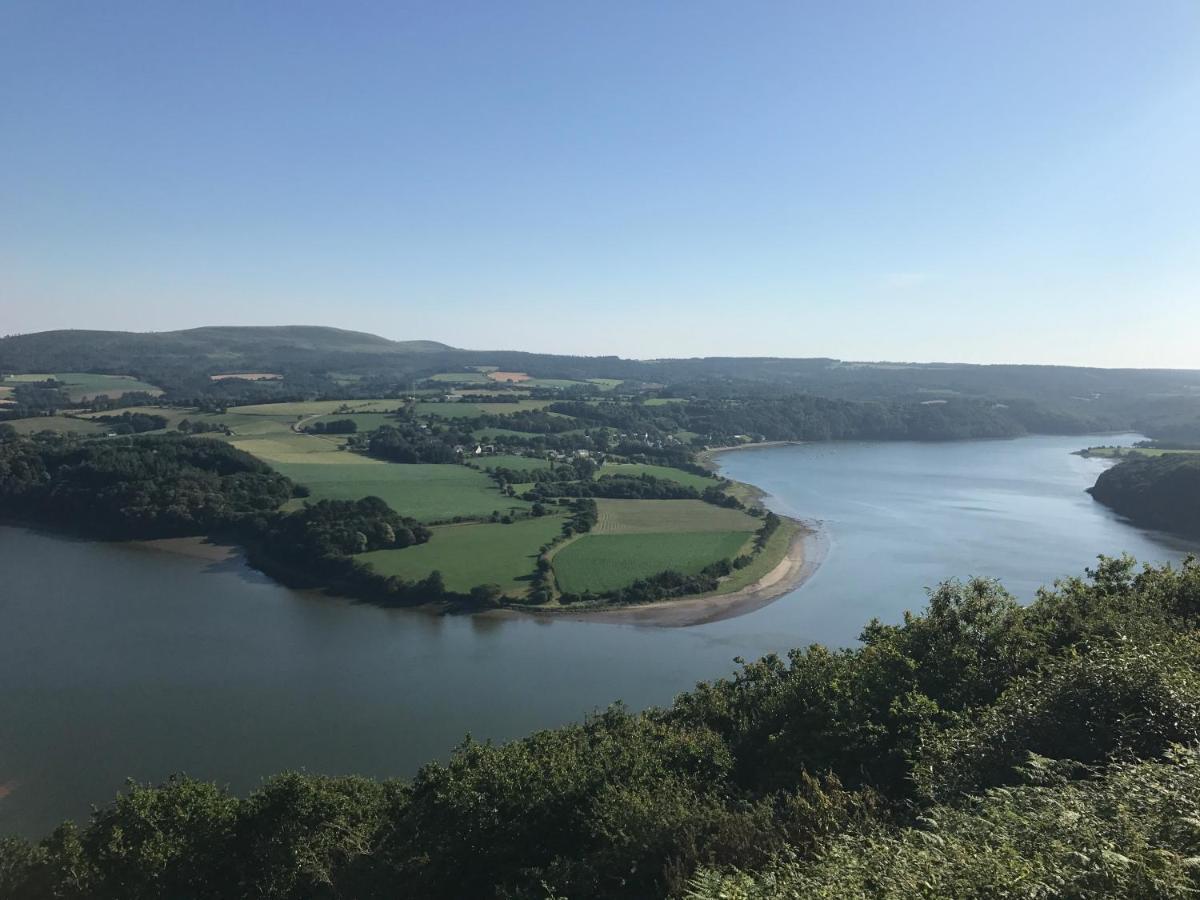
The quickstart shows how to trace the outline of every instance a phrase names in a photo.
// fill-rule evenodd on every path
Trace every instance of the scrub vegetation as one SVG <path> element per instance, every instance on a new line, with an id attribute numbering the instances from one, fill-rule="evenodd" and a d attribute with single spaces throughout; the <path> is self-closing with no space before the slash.
<path id="1" fill-rule="evenodd" d="M 993 582 L 946 583 L 931 594 L 926 608 L 895 625 L 868 622 L 859 645 L 839 651 L 817 645 L 743 664 L 729 677 L 701 684 L 666 707 L 633 713 L 617 705 L 572 724 L 499 745 L 465 740 L 446 761 L 428 763 L 408 782 L 283 772 L 242 798 L 216 785 L 180 776 L 157 786 L 133 784 L 84 823 L 67 823 L 36 843 L 14 838 L 0 842 L 0 896 L 47 900 L 263 897 L 272 900 L 355 898 L 689 898 L 693 900 L 792 898 L 1191 897 L 1198 888 L 1195 861 L 1200 832 L 1199 564 L 1138 570 L 1129 559 L 1103 561 L 1085 577 L 1067 580 L 1023 608 Z"/>

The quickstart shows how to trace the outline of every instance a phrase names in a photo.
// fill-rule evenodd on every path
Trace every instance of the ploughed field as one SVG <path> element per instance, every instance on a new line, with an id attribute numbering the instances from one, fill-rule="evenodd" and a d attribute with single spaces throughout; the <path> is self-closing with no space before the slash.
<path id="1" fill-rule="evenodd" d="M 160 417 L 166 424 L 159 432 L 183 432 L 226 441 L 262 460 L 307 490 L 307 497 L 289 500 L 285 512 L 313 502 L 378 497 L 400 514 L 433 526 L 428 543 L 358 554 L 355 558 L 381 574 L 416 583 L 439 571 L 446 589 L 463 594 L 478 586 L 493 585 L 511 601 L 524 601 L 538 582 L 539 559 L 550 598 L 536 598 L 554 607 L 560 594 L 602 594 L 667 571 L 693 576 L 714 563 L 749 553 L 755 561 L 721 580 L 721 591 L 742 587 L 774 566 L 786 550 L 791 531 L 773 536 L 766 553 L 754 555 L 754 535 L 762 519 L 699 500 L 596 499 L 596 521 L 582 534 L 572 518 L 579 500 L 543 496 L 539 506 L 521 496 L 537 488 L 537 476 L 554 467 L 554 483 L 577 481 L 582 453 L 560 452 L 557 457 L 523 446 L 540 435 L 500 425 L 462 425 L 463 420 L 531 413 L 572 418 L 545 409 L 554 401 L 523 396 L 516 402 L 483 402 L 466 391 L 492 380 L 484 371 L 439 375 L 452 397 L 432 396 L 412 402 L 394 398 L 263 403 L 235 406 L 220 412 L 152 405 L 18 420 L 13 425 L 23 433 L 46 430 L 104 437 L 109 426 L 98 418 L 116 412 Z M 314 433 L 328 423 L 352 421 L 355 435 L 366 436 L 383 426 L 395 425 L 401 412 L 431 434 L 452 429 L 462 435 L 463 463 L 397 463 L 354 450 L 348 433 Z M 702 491 L 729 485 L 724 480 L 671 467 L 609 457 L 589 477 L 647 478 Z M 151 385 L 114 376 L 60 374 L 55 376 L 76 391 L 158 390 Z M 530 378 L 520 385 L 565 388 L 579 382 Z M 580 419 L 578 426 L 555 434 L 567 442 L 596 425 Z M 609 378 L 596 386 L 612 391 L 621 382 Z"/>

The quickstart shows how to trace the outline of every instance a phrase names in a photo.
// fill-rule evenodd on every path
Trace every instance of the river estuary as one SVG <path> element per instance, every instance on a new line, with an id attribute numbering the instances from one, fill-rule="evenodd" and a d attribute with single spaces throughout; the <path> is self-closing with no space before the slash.
<path id="1" fill-rule="evenodd" d="M 422 762 L 444 756 L 464 736 L 504 739 L 574 720 L 619 698 L 634 709 L 667 702 L 697 681 L 730 673 L 735 655 L 749 658 L 814 642 L 849 644 L 870 617 L 896 621 L 905 608 L 921 608 L 925 587 L 951 576 L 994 575 L 1023 600 L 1056 577 L 1078 574 L 1100 554 L 1127 552 L 1147 561 L 1178 560 L 1196 545 L 1128 525 L 1083 493 L 1106 464 L 1069 453 L 1094 443 L 1130 443 L 1138 436 L 1043 437 L 943 444 L 850 443 L 764 448 L 721 456 L 722 472 L 770 491 L 775 510 L 819 523 L 821 566 L 804 586 L 755 613 L 706 625 L 674 629 L 529 618 L 439 617 L 416 611 L 378 609 L 281 588 L 235 559 L 213 562 L 138 546 L 79 541 L 0 526 L 0 834 L 40 835 L 65 817 L 84 819 L 91 804 L 108 801 L 126 777 L 155 782 L 179 770 L 247 792 L 267 774 L 285 769 L 392 776 L 410 776 Z"/>

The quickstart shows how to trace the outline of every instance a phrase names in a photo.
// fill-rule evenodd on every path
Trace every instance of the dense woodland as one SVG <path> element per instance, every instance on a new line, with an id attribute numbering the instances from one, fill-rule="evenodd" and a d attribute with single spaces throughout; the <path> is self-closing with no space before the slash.
<path id="1" fill-rule="evenodd" d="M 402 395 L 431 375 L 485 364 L 554 379 L 621 378 L 623 392 L 636 394 L 650 388 L 663 395 L 699 400 L 787 400 L 796 408 L 764 407 L 737 411 L 721 410 L 710 428 L 691 428 L 699 432 L 762 434 L 774 439 L 835 439 L 839 437 L 933 439 L 1006 436 L 1024 433 L 1079 433 L 1127 429 L 1170 440 L 1200 440 L 1200 372 L 1160 370 L 1110 370 L 1047 366 L 857 363 L 828 359 L 722 358 L 641 361 L 606 357 L 574 357 L 506 351 L 467 351 L 428 341 L 390 341 L 374 335 L 324 328 L 291 326 L 270 328 L 204 328 L 162 333 L 59 331 L 0 338 L 0 372 L 86 371 L 136 375 L 165 389 L 168 402 L 197 406 L 311 399 L 347 399 Z M 19 391 L 30 401 L 1 415 L 31 415 L 67 407 L 59 393 L 37 397 L 31 389 Z M 269 381 L 211 380 L 212 375 L 239 371 L 280 373 L 282 379 Z M 862 405 L 821 407 L 816 398 Z"/>
<path id="2" fill-rule="evenodd" d="M 180 777 L 157 787 L 134 785 L 82 825 L 66 824 L 37 844 L 11 838 L 0 845 L 0 895 L 27 898 L 194 898 L 589 897 L 794 898 L 1191 897 L 1200 887 L 1195 859 L 1200 851 L 1200 642 L 1200 564 L 1138 570 L 1131 560 L 1105 560 L 1086 578 L 1068 580 L 1023 608 L 993 582 L 948 583 L 930 595 L 927 608 L 896 625 L 868 624 L 857 647 L 837 650 L 816 646 L 746 664 L 729 678 L 699 685 L 669 707 L 633 714 L 618 706 L 574 724 L 501 745 L 465 741 L 444 763 L 429 763 L 409 782 L 283 773 L 242 799 L 217 786 Z"/>
<path id="3" fill-rule="evenodd" d="M 48 435 L 26 440 L 10 433 L 0 434 L 0 513 L 61 528 L 81 534 L 108 538 L 155 538 L 228 532 L 275 510 L 296 492 L 296 486 L 258 459 L 221 441 L 170 435 L 141 436 L 85 441 Z"/>
<path id="4" fill-rule="evenodd" d="M 1160 456 L 1127 458 L 1101 473 L 1090 492 L 1096 499 L 1142 526 L 1200 535 L 1200 453 L 1167 453 Z"/>

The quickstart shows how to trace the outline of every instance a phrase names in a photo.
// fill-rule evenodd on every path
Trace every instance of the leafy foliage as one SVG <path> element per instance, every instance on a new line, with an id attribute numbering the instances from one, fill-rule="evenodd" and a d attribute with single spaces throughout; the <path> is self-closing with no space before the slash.
<path id="1" fill-rule="evenodd" d="M 157 788 L 133 786 L 80 829 L 67 824 L 36 844 L 11 839 L 0 845 L 0 895 L 30 898 L 304 897 L 690 897 L 695 900 L 821 897 L 1185 897 L 1200 889 L 1200 728 L 1196 628 L 1200 607 L 1200 564 L 1138 570 L 1127 560 L 1109 560 L 1021 608 L 993 582 L 947 583 L 930 596 L 928 609 L 895 625 L 869 624 L 858 647 L 836 651 L 817 646 L 744 665 L 733 677 L 699 685 L 669 707 L 632 715 L 618 706 L 575 724 L 500 745 L 465 742 L 446 762 L 427 765 L 408 783 L 283 774 L 243 800 L 205 784 L 178 777 Z"/>

